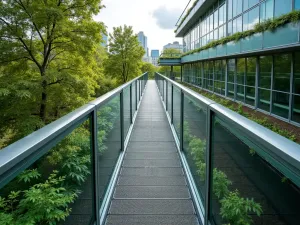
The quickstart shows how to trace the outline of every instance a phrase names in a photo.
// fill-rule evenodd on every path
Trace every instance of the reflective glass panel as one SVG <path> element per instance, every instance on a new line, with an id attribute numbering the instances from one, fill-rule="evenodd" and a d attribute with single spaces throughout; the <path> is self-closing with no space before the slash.
<path id="1" fill-rule="evenodd" d="M 290 86 L 291 66 L 291 54 L 280 54 L 278 55 L 274 55 L 274 80 L 273 78 L 274 84 L 273 89 L 276 90 L 287 92 L 291 91 L 290 90 Z"/>
<path id="2" fill-rule="evenodd" d="M 254 87 L 250 87 L 246 86 L 245 89 L 246 90 L 245 97 L 245 103 L 246 103 L 253 106 L 255 105 L 255 89 Z"/>
<path id="3" fill-rule="evenodd" d="M 181 94 L 180 90 L 176 87 L 174 85 L 173 90 L 173 102 L 174 100 L 173 107 L 173 124 L 178 138 L 180 141 L 180 118 L 181 100 Z"/>
<path id="4" fill-rule="evenodd" d="M 289 108 L 289 97 L 290 95 L 286 93 L 279 92 L 273 91 L 272 101 L 273 101 L 272 109 L 272 113 L 285 118 L 288 118 Z"/>
<path id="5" fill-rule="evenodd" d="M 298 123 L 300 123 L 300 95 L 293 95 L 293 107 L 292 116 L 292 120 Z"/>
<path id="6" fill-rule="evenodd" d="M 294 68 L 294 72 L 293 89 L 293 93 L 300 94 L 300 53 L 298 52 L 295 53 Z"/>
<path id="7" fill-rule="evenodd" d="M 130 88 L 129 86 L 123 90 L 124 112 L 124 137 L 126 137 L 129 130 L 130 125 L 131 125 L 130 108 Z M 143 85 L 143 80 L 142 83 Z M 143 91 L 143 86 L 142 89 Z M 161 90 L 162 92 L 162 89 Z"/>
<path id="8" fill-rule="evenodd" d="M 237 68 L 236 77 L 237 75 L 236 82 L 239 84 L 244 84 L 245 82 L 245 58 L 238 58 L 237 61 Z"/>
<path id="9" fill-rule="evenodd" d="M 245 93 L 244 86 L 242 85 L 237 85 L 237 87 L 236 100 L 243 102 L 245 101 Z"/>
<path id="10" fill-rule="evenodd" d="M 289 13 L 292 9 L 292 0 L 283 0 L 285 1 L 279 0 L 275 0 L 275 12 L 274 16 L 277 17 L 281 16 L 281 15 Z"/>
<path id="11" fill-rule="evenodd" d="M 244 225 L 248 224 L 259 225 L 269 225 L 273 224 L 290 225 L 296 225 L 300 222 L 299 206 L 300 196 L 299 187 L 282 174 L 285 170 L 282 165 L 276 169 L 277 163 L 270 155 L 269 150 L 257 144 L 255 140 L 252 141 L 246 134 L 236 129 L 234 125 L 214 115 L 212 123 L 213 125 L 212 131 L 213 135 L 212 142 L 212 167 L 211 172 L 212 188 L 210 193 L 211 203 L 211 212 L 210 217 L 212 224 L 221 225 L 227 224 Z"/>
<path id="12" fill-rule="evenodd" d="M 269 90 L 259 89 L 258 98 L 258 108 L 259 108 L 268 112 L 270 111 L 270 92 Z"/>
<path id="13" fill-rule="evenodd" d="M 207 136 L 206 131 L 207 131 L 206 127 L 207 121 L 206 122 L 207 114 L 205 105 L 200 104 L 198 100 L 190 96 L 186 95 L 184 97 L 184 119 L 183 146 L 185 155 L 198 190 L 202 201 L 202 204 L 205 205 L 206 175 L 206 142 Z"/>
<path id="14" fill-rule="evenodd" d="M 227 86 L 227 90 L 228 88 L 227 92 L 227 96 L 233 99 L 234 99 L 234 84 L 232 83 L 228 83 Z"/>
<path id="15" fill-rule="evenodd" d="M 235 59 L 229 59 L 228 62 L 228 82 L 232 82 L 232 83 L 234 82 L 235 70 Z"/>
<path id="16" fill-rule="evenodd" d="M 272 56 L 261 56 L 259 61 L 260 65 L 259 82 L 259 87 L 261 87 L 269 89 L 271 88 L 271 82 L 272 64 Z"/>
<path id="17" fill-rule="evenodd" d="M 252 58 L 246 58 L 246 66 L 247 64 L 246 73 L 246 85 L 251 86 L 255 86 L 256 74 L 256 58 L 254 57 L 250 57 Z"/>

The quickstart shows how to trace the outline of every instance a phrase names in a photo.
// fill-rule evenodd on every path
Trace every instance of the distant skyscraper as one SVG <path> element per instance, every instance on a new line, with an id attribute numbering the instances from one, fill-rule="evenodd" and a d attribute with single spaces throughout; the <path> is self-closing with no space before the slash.
<path id="1" fill-rule="evenodd" d="M 159 52 L 159 50 L 151 50 L 151 63 L 156 66 L 158 66 Z"/>
<path id="2" fill-rule="evenodd" d="M 163 47 L 164 51 L 166 49 L 170 49 L 171 48 L 179 50 L 181 53 L 183 50 L 183 45 L 179 44 L 179 42 L 175 41 L 176 42 L 171 43 L 173 44 L 169 43 Z"/>
<path id="3" fill-rule="evenodd" d="M 147 37 L 145 36 L 143 31 L 140 31 L 138 34 L 138 40 L 141 46 L 144 48 L 145 52 L 144 57 L 143 55 L 143 60 L 147 62 L 149 61 L 148 56 L 149 58 L 149 52 L 147 44 Z"/>
<path id="4" fill-rule="evenodd" d="M 108 43 L 108 39 L 107 35 L 103 34 L 102 35 L 102 41 L 101 45 L 104 47 L 107 47 Z"/>

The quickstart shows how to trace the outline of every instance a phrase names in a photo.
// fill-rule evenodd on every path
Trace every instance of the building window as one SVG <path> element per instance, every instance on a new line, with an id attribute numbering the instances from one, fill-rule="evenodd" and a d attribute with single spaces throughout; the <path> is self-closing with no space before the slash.
<path id="1" fill-rule="evenodd" d="M 225 95 L 225 85 L 226 67 L 226 60 L 216 60 L 214 64 L 214 92 L 223 95 Z"/>
<path id="2" fill-rule="evenodd" d="M 261 56 L 259 62 L 260 65 L 258 85 L 258 108 L 259 108 L 268 112 L 270 111 L 270 93 L 271 85 L 272 65 L 272 60 L 273 62 L 272 56 Z"/>
<path id="3" fill-rule="evenodd" d="M 232 12 L 233 4 L 233 0 L 228 0 L 228 20 L 232 19 Z"/>
<path id="4" fill-rule="evenodd" d="M 243 15 L 243 31 L 244 31 L 248 30 L 253 29 L 255 24 L 259 23 L 259 7 L 257 7 L 248 12 Z"/>
<path id="5" fill-rule="evenodd" d="M 215 30 L 218 26 L 219 17 L 218 12 L 219 14 L 218 8 L 214 13 L 214 28 Z"/>
<path id="6" fill-rule="evenodd" d="M 273 83 L 272 104 L 272 113 L 285 118 L 288 118 L 289 110 L 290 87 L 291 67 L 291 55 L 289 54 L 282 54 L 278 55 L 274 55 L 274 72 Z"/>
<path id="7" fill-rule="evenodd" d="M 254 106 L 255 104 L 255 90 L 256 72 L 256 58 L 254 57 L 250 57 L 252 58 L 246 58 L 246 66 L 245 85 L 245 103 Z"/>
<path id="8" fill-rule="evenodd" d="M 238 32 L 242 32 L 242 16 L 239 17 L 234 20 L 233 19 L 232 28 L 233 26 L 232 30 L 233 34 Z"/>
<path id="9" fill-rule="evenodd" d="M 234 17 L 242 13 L 242 5 L 243 1 L 241 0 L 233 0 L 233 17 Z"/>
<path id="10" fill-rule="evenodd" d="M 235 74 L 235 69 L 236 65 L 235 63 L 235 59 L 229 59 L 228 62 L 228 71 L 227 88 L 227 96 L 233 99 L 234 99 L 234 90 Z"/>
<path id="11" fill-rule="evenodd" d="M 224 25 L 220 27 L 219 28 L 219 39 L 223 38 L 224 36 L 225 38 L 225 27 L 227 26 Z"/>
<path id="12" fill-rule="evenodd" d="M 223 4 L 219 9 L 219 25 L 221 25 L 225 23 L 226 21 L 226 4 Z"/>
<path id="13" fill-rule="evenodd" d="M 243 9 L 243 11 L 245 11 L 250 8 L 259 3 L 259 0 L 244 0 Z"/>
<path id="14" fill-rule="evenodd" d="M 260 7 L 260 20 L 261 22 L 267 20 L 267 19 L 271 19 L 273 18 L 274 4 L 274 0 L 267 0 L 261 4 Z"/>
<path id="15" fill-rule="evenodd" d="M 275 11 L 274 9 L 275 13 L 274 16 L 277 17 L 278 17 L 284 14 L 289 13 L 292 9 L 292 0 L 275 0 Z"/>
<path id="16" fill-rule="evenodd" d="M 295 0 L 295 8 L 296 10 L 300 9 L 300 0 Z"/>
<path id="17" fill-rule="evenodd" d="M 237 58 L 236 73 L 236 77 L 237 89 L 236 98 L 238 101 L 245 102 L 245 58 L 239 58 L 238 60 Z"/>
<path id="18" fill-rule="evenodd" d="M 228 24 L 228 36 L 232 35 L 233 33 L 232 21 L 229 21 Z"/>

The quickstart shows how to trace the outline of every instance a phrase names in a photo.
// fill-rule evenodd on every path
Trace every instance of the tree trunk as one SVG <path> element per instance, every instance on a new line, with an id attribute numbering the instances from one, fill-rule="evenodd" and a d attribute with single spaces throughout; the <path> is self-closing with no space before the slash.
<path id="1" fill-rule="evenodd" d="M 39 115 L 41 120 L 45 123 L 46 121 L 46 112 L 47 96 L 46 90 L 47 86 L 47 82 L 48 81 L 44 80 L 42 82 L 42 94 L 41 99 L 40 110 Z M 44 77 L 44 75 L 41 76 Z"/>

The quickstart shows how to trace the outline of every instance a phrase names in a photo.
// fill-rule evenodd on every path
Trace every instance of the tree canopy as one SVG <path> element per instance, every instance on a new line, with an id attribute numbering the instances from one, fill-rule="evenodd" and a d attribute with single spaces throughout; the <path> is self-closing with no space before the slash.
<path id="1" fill-rule="evenodd" d="M 134 34 L 131 26 L 124 25 L 124 27 L 113 27 L 113 33 L 109 34 L 110 38 L 109 45 L 109 51 L 107 60 L 105 62 L 105 70 L 106 74 L 118 79 L 119 83 L 126 83 L 129 79 L 137 76 L 141 74 L 140 67 L 142 62 L 142 58 L 145 53 L 144 49 L 140 45 L 137 38 L 137 35 Z"/>
<path id="2" fill-rule="evenodd" d="M 90 97 L 95 95 L 95 90 L 98 86 L 99 80 L 103 72 L 100 66 L 103 62 L 100 58 L 99 44 L 102 38 L 101 33 L 105 32 L 104 23 L 93 21 L 93 15 L 99 13 L 101 7 L 101 0 L 49 0 L 45 1 L 27 0 L 2 0 L 0 4 L 0 107 L 1 120 L 0 125 L 0 136 L 9 129 L 21 136 L 28 134 L 61 115 L 85 103 Z"/>

